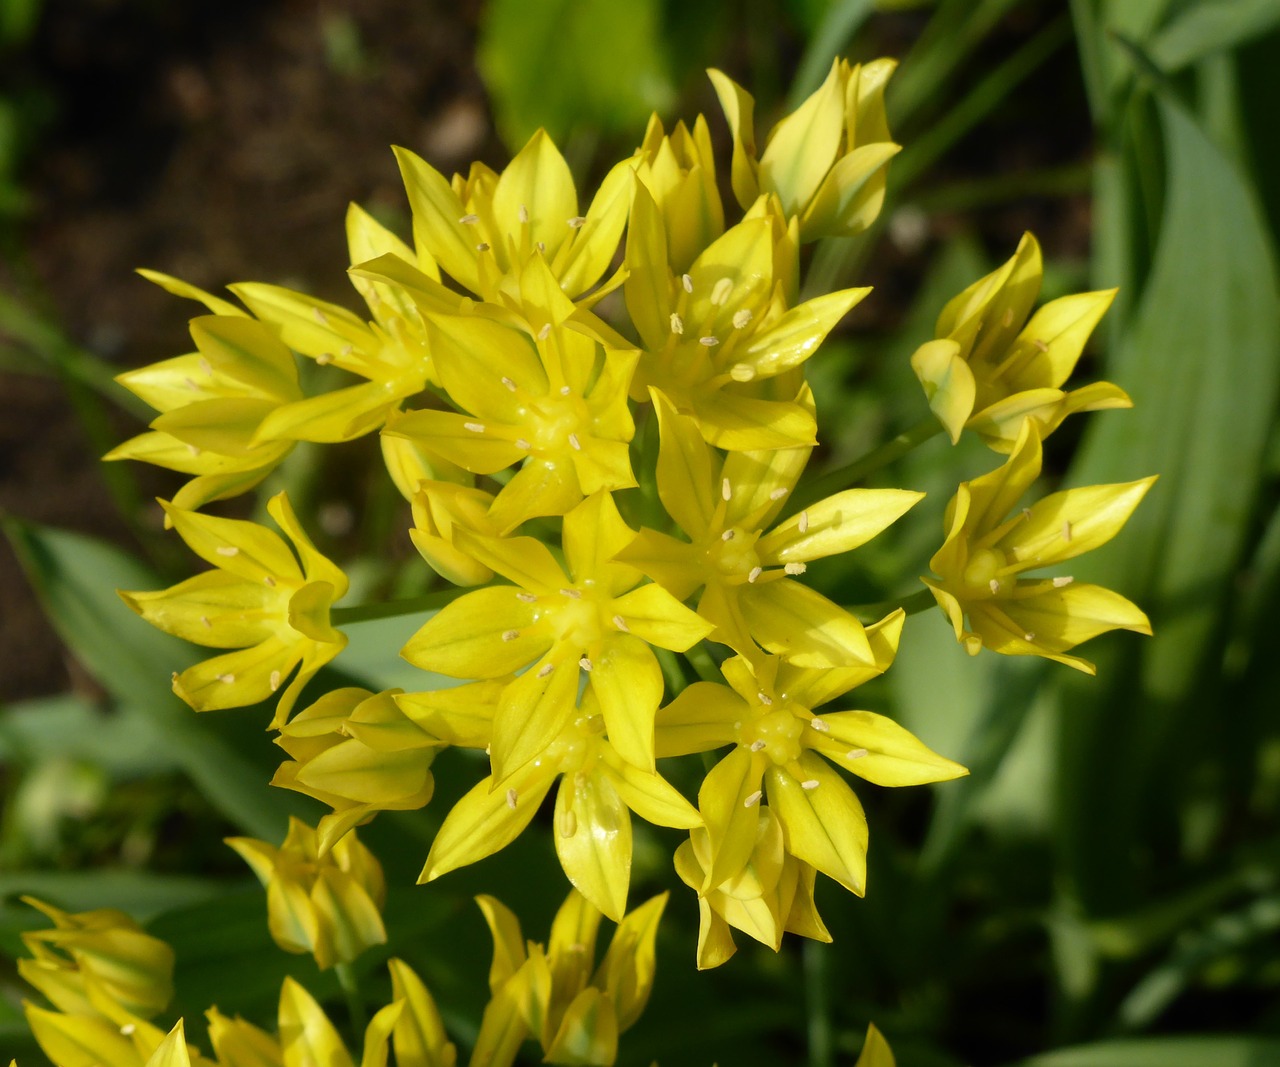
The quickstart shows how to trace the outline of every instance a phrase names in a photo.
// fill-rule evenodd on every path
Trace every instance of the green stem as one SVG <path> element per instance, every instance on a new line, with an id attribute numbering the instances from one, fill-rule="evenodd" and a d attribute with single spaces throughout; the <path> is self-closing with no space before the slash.
<path id="1" fill-rule="evenodd" d="M 459 597 L 474 590 L 466 588 L 450 588 L 416 597 L 377 603 L 331 608 L 329 621 L 336 626 L 384 618 L 408 615 L 440 610 Z"/>
<path id="2" fill-rule="evenodd" d="M 350 963 L 339 963 L 333 968 L 347 1004 L 352 1031 L 358 1042 L 362 1039 L 368 1022 L 368 1016 L 363 1000 L 360 995 L 358 980 Z"/>
<path id="3" fill-rule="evenodd" d="M 813 941 L 805 941 L 802 950 L 804 981 L 805 986 L 809 1067 L 833 1067 L 832 1031 L 829 1008 L 828 963 L 826 946 Z"/>
<path id="4" fill-rule="evenodd" d="M 700 642 L 684 653 L 686 659 L 694 669 L 701 680 L 716 683 L 724 683 L 722 674 L 707 648 L 705 642 Z"/>
<path id="5" fill-rule="evenodd" d="M 904 597 L 870 604 L 852 606 L 845 609 L 858 618 L 873 621 L 880 619 L 898 608 L 903 608 L 908 616 L 920 613 L 935 606 L 936 601 L 931 591 L 926 588 Z"/>
<path id="6" fill-rule="evenodd" d="M 798 487 L 785 511 L 792 514 L 836 492 L 852 487 L 876 471 L 901 457 L 943 431 L 942 424 L 931 414 L 891 440 L 847 464 Z"/>

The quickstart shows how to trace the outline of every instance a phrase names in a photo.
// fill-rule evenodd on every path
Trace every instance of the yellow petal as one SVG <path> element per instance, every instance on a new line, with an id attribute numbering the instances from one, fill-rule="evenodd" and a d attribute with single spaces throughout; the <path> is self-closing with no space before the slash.
<path id="1" fill-rule="evenodd" d="M 284 1067 L 354 1067 L 351 1058 L 334 1027 L 310 993 L 291 977 L 286 976 L 282 986 L 278 1012 L 280 1041 L 282 1049 Z"/>
<path id="2" fill-rule="evenodd" d="M 403 1003 L 394 1002 L 385 1006 L 375 1013 L 365 1030 L 361 1067 L 386 1067 L 389 1053 L 389 1041 L 393 1030 L 403 1010 Z"/>
<path id="3" fill-rule="evenodd" d="M 709 861 L 702 891 L 713 889 L 738 874 L 748 862 L 755 846 L 760 811 L 761 763 L 743 747 L 737 746 L 706 775 L 699 792 L 699 808 L 705 824 L 709 846 Z"/>
<path id="4" fill-rule="evenodd" d="M 276 407 L 261 423 L 256 432 L 256 441 L 267 441 L 276 439 L 301 440 L 324 443 L 337 443 L 351 440 L 377 429 L 386 421 L 387 414 L 399 400 L 419 391 L 424 383 L 419 381 L 403 389 L 388 389 L 388 382 L 368 382 Z"/>
<path id="5" fill-rule="evenodd" d="M 527 959 L 525 943 L 518 919 L 510 909 L 496 898 L 488 895 L 478 895 L 475 900 L 483 915 L 494 944 L 492 959 L 488 977 L 491 993 L 496 994 L 515 974 Z"/>
<path id="6" fill-rule="evenodd" d="M 571 173 L 562 155 L 545 131 L 539 129 L 500 175 L 493 194 L 492 208 L 496 224 L 502 231 L 518 234 L 523 242 L 527 231 L 529 246 L 545 245 L 547 258 L 553 258 L 560 245 L 573 233 L 568 221 L 578 215 L 578 204 Z"/>
<path id="7" fill-rule="evenodd" d="M 456 1049 L 448 1040 L 438 1008 L 426 987 L 414 971 L 400 959 L 393 959 L 387 962 L 392 981 L 392 1002 L 401 1002 L 405 1006 L 395 1023 L 392 1037 L 397 1067 L 452 1067 L 456 1061 Z"/>
<path id="8" fill-rule="evenodd" d="M 854 1067 L 896 1067 L 896 1061 L 886 1040 L 874 1024 L 868 1024 L 868 1028 L 862 1051 Z"/>
<path id="9" fill-rule="evenodd" d="M 810 506 L 777 527 L 758 541 L 756 548 L 763 562 L 778 564 L 809 561 L 856 549 L 879 534 L 923 498 L 924 493 L 892 489 L 850 489 L 836 494 Z"/>
<path id="10" fill-rule="evenodd" d="M 873 662 L 873 655 L 863 625 L 847 612 L 810 588 L 789 578 L 742 587 L 740 603 L 752 636 L 767 650 L 803 667 L 844 667 Z"/>
<path id="11" fill-rule="evenodd" d="M 820 720 L 828 727 L 810 746 L 847 770 L 880 786 L 908 786 L 949 780 L 968 774 L 965 768 L 933 752 L 909 731 L 885 716 L 866 711 L 823 713 Z"/>
<path id="12" fill-rule="evenodd" d="M 628 312 L 645 347 L 652 350 L 661 350 L 670 335 L 670 317 L 672 309 L 667 249 L 661 214 L 650 193 L 638 180 L 634 182 L 624 266 L 628 273 L 623 287 Z"/>
<path id="13" fill-rule="evenodd" d="M 475 247 L 477 240 L 473 227 L 459 221 L 468 214 L 457 195 L 442 175 L 413 152 L 399 147 L 393 149 L 397 159 L 415 220 L 415 235 L 444 271 L 472 292 L 479 292 L 480 286 Z"/>
<path id="14" fill-rule="evenodd" d="M 1155 480 L 1153 476 L 1136 482 L 1076 488 L 1055 493 L 1033 505 L 1025 521 L 1014 526 L 997 544 L 1011 559 L 1029 568 L 1072 559 L 1109 541 L 1122 528 Z"/>
<path id="15" fill-rule="evenodd" d="M 627 222 L 630 204 L 633 162 L 628 159 L 616 164 L 604 178 L 586 213 L 585 222 L 574 231 L 569 243 L 561 247 L 554 264 L 565 294 L 576 297 L 596 283 L 613 260 L 623 229 Z"/>
<path id="16" fill-rule="evenodd" d="M 787 216 L 800 215 L 814 195 L 836 159 L 844 123 L 844 105 L 840 63 L 837 59 L 823 84 L 792 113 L 779 122 L 771 134 L 759 164 L 760 184 L 766 190 L 778 193 Z"/>
<path id="17" fill-rule="evenodd" d="M 298 395 L 297 368 L 292 353 L 264 324 L 242 316 L 213 315 L 194 318 L 189 325 L 191 335 L 201 354 L 212 366 L 215 371 L 266 397 L 294 398 Z"/>
<path id="18" fill-rule="evenodd" d="M 119 1027 L 103 1019 L 68 1015 L 45 1010 L 28 1003 L 23 1006 L 30 1032 L 48 1059 L 61 1067 L 140 1067 L 143 1062 L 132 1041 L 119 1034 Z"/>
<path id="19" fill-rule="evenodd" d="M 603 988 L 608 995 L 616 1012 L 619 1032 L 624 1032 L 632 1026 L 642 1013 L 651 993 L 655 971 L 655 949 L 657 930 L 669 895 L 664 891 L 628 913 L 615 931 L 608 950 L 593 980 L 593 985 Z"/>
<path id="20" fill-rule="evenodd" d="M 138 274 L 174 295 L 197 301 L 204 304 L 215 315 L 245 316 L 245 312 L 240 308 L 191 284 L 166 274 L 145 268 L 137 268 Z"/>
<path id="21" fill-rule="evenodd" d="M 629 630 L 644 641 L 673 651 L 683 652 L 710 635 L 713 629 L 712 624 L 684 605 L 659 584 L 648 584 L 625 594 L 613 601 L 617 612 L 626 620 Z"/>
<path id="22" fill-rule="evenodd" d="M 819 783 L 808 788 L 783 768 L 771 768 L 766 777 L 769 803 L 784 827 L 789 852 L 860 896 L 865 892 L 866 872 L 867 826 L 864 812 L 856 796 L 843 779 L 815 754 L 808 752 L 801 754 L 798 768 L 804 776 L 804 783 Z"/>
<path id="23" fill-rule="evenodd" d="M 1071 375 L 1088 338 L 1113 301 L 1117 289 L 1071 295 L 1048 302 L 1035 312 L 1015 341 L 1007 358 L 1013 360 L 1015 369 L 1007 378 L 1011 389 L 1022 390 L 1043 387 L 1060 387 Z"/>
<path id="24" fill-rule="evenodd" d="M 191 1067 L 191 1062 L 186 1043 L 183 1023 L 180 1019 L 151 1056 L 147 1059 L 145 1067 Z"/>
<path id="25" fill-rule="evenodd" d="M 789 401 L 759 399 L 732 392 L 727 388 L 710 394 L 697 394 L 694 398 L 694 414 L 705 439 L 718 447 L 731 451 L 778 449 L 816 445 L 816 421 L 812 413 L 800 404 Z"/>
<path id="26" fill-rule="evenodd" d="M 644 771 L 654 771 L 654 718 L 663 693 L 662 672 L 654 654 L 645 642 L 636 636 L 617 634 L 606 641 L 595 659 L 590 676 L 590 686 L 600 705 L 610 743 L 621 757 Z"/>
<path id="27" fill-rule="evenodd" d="M 754 127 L 754 99 L 747 91 L 718 70 L 712 69 L 707 72 L 719 99 L 733 137 L 733 151 L 731 169 L 732 188 L 739 204 L 744 210 L 756 201 L 760 191 L 757 169 Z"/>
<path id="28" fill-rule="evenodd" d="M 619 757 L 608 746 L 601 750 L 601 757 L 616 791 L 630 809 L 651 824 L 683 829 L 689 829 L 702 825 L 701 817 L 695 808 L 672 786 L 656 773 L 646 772 Z"/>
<path id="29" fill-rule="evenodd" d="M 392 436 L 408 438 L 471 473 L 490 474 L 500 471 L 524 458 L 525 453 L 503 435 L 510 432 L 507 428 L 496 425 L 490 433 L 488 425 L 470 415 L 424 408 L 390 418 L 383 432 Z"/>
<path id="30" fill-rule="evenodd" d="M 495 715 L 490 754 L 495 779 L 505 787 L 509 784 L 504 780 L 546 751 L 572 719 L 579 687 L 579 666 L 572 658 L 555 663 L 547 659 L 510 683 Z"/>
<path id="31" fill-rule="evenodd" d="M 263 329 L 263 323 L 274 328 L 278 335 L 275 343 L 312 357 L 329 355 L 335 365 L 352 369 L 354 365 L 344 350 L 376 347 L 377 343 L 372 333 L 362 320 L 343 307 L 279 286 L 257 283 L 242 283 L 230 287 L 246 304 L 262 322 L 253 324 Z"/>
<path id="32" fill-rule="evenodd" d="M 851 237 L 867 229 L 879 214 L 884 203 L 887 165 L 902 147 L 886 140 L 861 145 L 837 160 L 823 180 L 804 212 L 801 221 L 802 239 L 807 242 L 823 237 Z"/>
<path id="33" fill-rule="evenodd" d="M 556 851 L 566 875 L 577 890 L 601 912 L 617 923 L 623 918 L 630 881 L 632 838 L 629 812 L 606 774 L 564 775 L 557 794 L 553 833 Z"/>
<path id="34" fill-rule="evenodd" d="M 751 368 L 757 378 L 774 377 L 801 365 L 815 353 L 831 330 L 846 314 L 870 292 L 870 287 L 838 291 L 814 298 L 789 310 L 767 328 L 758 332 L 739 357 L 739 362 Z"/>
<path id="35" fill-rule="evenodd" d="M 533 613 L 531 606 L 518 598 L 519 589 L 509 586 L 498 586 L 469 593 L 448 605 L 433 617 L 410 638 L 400 653 L 408 662 L 422 669 L 461 678 L 496 678 L 519 670 L 550 648 L 551 640 L 532 629 Z"/>
<path id="36" fill-rule="evenodd" d="M 305 578 L 296 560 L 283 540 L 272 531 L 256 523 L 207 515 L 167 505 L 161 502 L 167 516 L 188 547 L 208 563 L 252 582 L 264 583 L 267 578 L 299 581 Z"/>
<path id="37" fill-rule="evenodd" d="M 742 698 L 726 686 L 707 682 L 696 682 L 682 690 L 671 703 L 660 709 L 656 717 L 656 753 L 662 758 L 710 751 L 733 742 L 736 736 L 734 723 L 742 721 L 748 706 Z"/>
<path id="38" fill-rule="evenodd" d="M 600 990 L 589 986 L 575 997 L 565 1012 L 555 1036 L 546 1052 L 545 1062 L 583 1067 L 614 1063 L 617 1057 L 619 1028 L 613 1005 L 609 997 Z"/>
<path id="39" fill-rule="evenodd" d="M 530 1035 L 530 1029 L 524 1019 L 514 992 L 507 988 L 497 992 L 485 1007 L 475 1045 L 469 1062 L 471 1067 L 512 1067 L 521 1046 Z"/>
<path id="40" fill-rule="evenodd" d="M 963 357 L 960 344 L 949 337 L 927 342 L 919 347 L 911 357 L 911 366 L 923 386 L 928 404 L 955 444 L 972 413 L 976 399 L 976 383 L 971 369 Z"/>
<path id="41" fill-rule="evenodd" d="M 211 1008 L 206 1013 L 210 1041 L 213 1047 L 215 1058 L 221 1067 L 281 1067 L 282 1056 L 278 1040 L 264 1031 L 240 1018 L 230 1019 L 218 1012 L 216 1008 Z"/>
<path id="42" fill-rule="evenodd" d="M 598 492 L 589 496 L 565 516 L 562 528 L 562 542 L 569 573 L 579 582 L 588 579 L 601 580 L 610 569 L 608 565 L 614 558 L 634 537 L 634 533 L 623 520 L 610 492 Z M 623 589 L 640 582 L 640 576 L 629 568 L 618 567 Z"/>

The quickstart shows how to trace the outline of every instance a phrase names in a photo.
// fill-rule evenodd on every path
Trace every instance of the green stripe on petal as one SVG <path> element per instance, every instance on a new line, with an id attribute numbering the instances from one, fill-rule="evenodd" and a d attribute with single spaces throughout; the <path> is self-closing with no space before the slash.
<path id="1" fill-rule="evenodd" d="M 759 794 L 764 760 L 738 745 L 706 775 L 699 791 L 699 807 L 707 832 L 710 855 L 701 892 L 709 891 L 739 874 L 749 861 L 755 846 L 757 826 L 760 816 Z"/>
<path id="2" fill-rule="evenodd" d="M 964 767 L 933 752 L 909 731 L 887 717 L 867 711 L 844 711 L 824 714 L 821 718 L 828 728 L 809 741 L 810 746 L 852 773 L 881 786 L 909 786 L 951 780 L 969 773 Z"/>
<path id="3" fill-rule="evenodd" d="M 764 648 L 801 667 L 842 667 L 873 663 L 874 657 L 863 625 L 845 610 L 810 588 L 787 578 L 741 587 L 739 602 L 752 635 Z"/>
<path id="4" fill-rule="evenodd" d="M 789 310 L 767 328 L 757 333 L 739 357 L 740 362 L 753 368 L 758 378 L 770 378 L 800 366 L 813 355 L 840 319 L 870 292 L 870 288 L 843 290 L 815 298 Z"/>
<path id="5" fill-rule="evenodd" d="M 654 719 L 663 691 L 662 672 L 654 654 L 643 640 L 626 634 L 619 634 L 606 640 L 596 658 L 590 676 L 590 686 L 599 702 L 611 746 L 622 758 L 645 771 L 654 771 Z"/>
<path id="6" fill-rule="evenodd" d="M 771 768 L 766 778 L 769 803 L 785 829 L 788 852 L 826 874 L 860 897 L 865 892 L 868 831 L 862 806 L 848 784 L 816 754 L 807 752 L 801 755 L 797 768 L 804 777 L 798 779 L 782 768 Z"/>
<path id="7" fill-rule="evenodd" d="M 548 657 L 513 681 L 505 691 L 495 716 L 490 754 L 494 777 L 503 789 L 509 785 L 507 779 L 546 751 L 574 716 L 579 683 L 578 664 L 571 660 L 554 663 Z"/>
<path id="8" fill-rule="evenodd" d="M 597 909 L 615 922 L 620 922 L 624 913 L 630 881 L 632 838 L 629 810 L 606 774 L 564 775 L 556 799 L 553 838 L 561 864 L 571 883 Z"/>
<path id="9" fill-rule="evenodd" d="M 856 549 L 879 534 L 923 498 L 924 493 L 893 489 L 849 489 L 822 500 L 787 520 L 757 542 L 757 550 L 763 563 L 779 565 L 789 562 L 805 562 Z"/>
<path id="10" fill-rule="evenodd" d="M 1006 552 L 1024 568 L 1037 567 L 1074 558 L 1107 542 L 1120 531 L 1155 480 L 1155 476 L 1129 483 L 1083 487 L 1055 493 L 1033 505 L 1024 522 L 1015 525 L 997 542 L 996 547 Z"/>

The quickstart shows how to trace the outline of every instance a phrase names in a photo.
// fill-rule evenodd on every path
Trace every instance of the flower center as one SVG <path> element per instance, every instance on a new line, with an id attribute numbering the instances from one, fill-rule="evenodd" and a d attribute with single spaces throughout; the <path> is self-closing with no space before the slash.
<path id="1" fill-rule="evenodd" d="M 745 723 L 740 733 L 740 741 L 753 751 L 764 752 L 776 765 L 783 766 L 798 760 L 803 748 L 800 739 L 804 729 L 804 721 L 793 712 L 792 705 L 788 704 L 771 710 L 750 723 Z"/>
<path id="2" fill-rule="evenodd" d="M 572 394 L 563 396 L 554 394 L 534 401 L 527 412 L 527 425 L 532 452 L 538 453 L 560 453 L 566 449 L 581 450 L 585 427 L 589 425 L 589 416 L 582 398 Z"/>
<path id="3" fill-rule="evenodd" d="M 968 592 L 976 596 L 994 596 L 1000 591 L 1001 573 L 1007 566 L 1007 560 L 1004 554 L 995 549 L 983 548 L 973 553 L 962 574 L 962 581 Z"/>
<path id="4" fill-rule="evenodd" d="M 705 558 L 708 564 L 726 578 L 735 579 L 739 583 L 744 580 L 749 580 L 752 573 L 759 573 L 760 559 L 754 548 L 761 531 L 748 531 L 736 526 L 725 531 L 705 548 Z"/>

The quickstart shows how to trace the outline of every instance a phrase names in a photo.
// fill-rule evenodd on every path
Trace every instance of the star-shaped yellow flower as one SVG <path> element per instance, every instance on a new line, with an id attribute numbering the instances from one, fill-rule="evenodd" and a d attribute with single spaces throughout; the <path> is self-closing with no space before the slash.
<path id="1" fill-rule="evenodd" d="M 1155 476 L 1128 483 L 1086 487 L 1057 492 L 1018 512 L 1013 509 L 1041 472 L 1041 440 L 1033 422 L 1027 421 L 1008 460 L 997 470 L 960 485 L 946 512 L 947 539 L 929 563 L 937 578 L 924 578 L 967 651 L 975 656 L 982 647 L 1009 655 L 1039 655 L 1093 674 L 1093 664 L 1065 652 L 1093 637 L 1119 627 L 1150 635 L 1150 623 L 1142 611 L 1121 595 L 1096 585 L 1074 582 L 1071 576 L 1025 579 L 1020 575 L 1068 561 L 1103 544 L 1118 533 L 1155 480 Z"/>
<path id="2" fill-rule="evenodd" d="M 847 612 L 798 580 L 810 561 L 854 549 L 881 532 L 917 502 L 923 494 L 902 490 L 851 489 L 832 495 L 773 527 L 811 453 L 809 447 L 731 453 L 722 459 L 704 441 L 693 419 L 678 414 L 664 396 L 654 391 L 661 437 L 656 477 L 660 499 L 689 541 L 645 528 L 618 558 L 638 568 L 682 601 L 704 588 L 697 610 L 717 627 L 714 637 L 744 655 L 758 655 L 757 644 L 802 666 L 827 667 L 871 663 L 873 656 L 862 624 Z"/>
<path id="3" fill-rule="evenodd" d="M 238 650 L 203 661 L 174 676 L 173 690 L 197 711 L 253 705 L 277 692 L 296 666 L 299 671 L 280 696 L 272 726 L 283 725 L 304 685 L 346 645 L 346 637 L 329 624 L 329 607 L 346 593 L 349 584 L 342 570 L 317 551 L 300 526 L 284 492 L 268 501 L 268 512 L 292 542 L 292 551 L 277 534 L 253 522 L 209 516 L 162 503 L 172 524 L 192 551 L 215 567 L 160 592 L 120 592 L 126 603 L 154 626 L 198 645 Z"/>
<path id="4" fill-rule="evenodd" d="M 686 272 L 700 252 L 721 235 L 724 229 L 724 212 L 716 184 L 714 154 L 705 117 L 698 115 L 692 131 L 682 122 L 678 122 L 670 135 L 665 134 L 660 120 L 655 114 L 650 121 L 638 153 L 640 160 L 635 172 L 650 194 L 662 218 L 670 267 L 677 273 Z"/>

